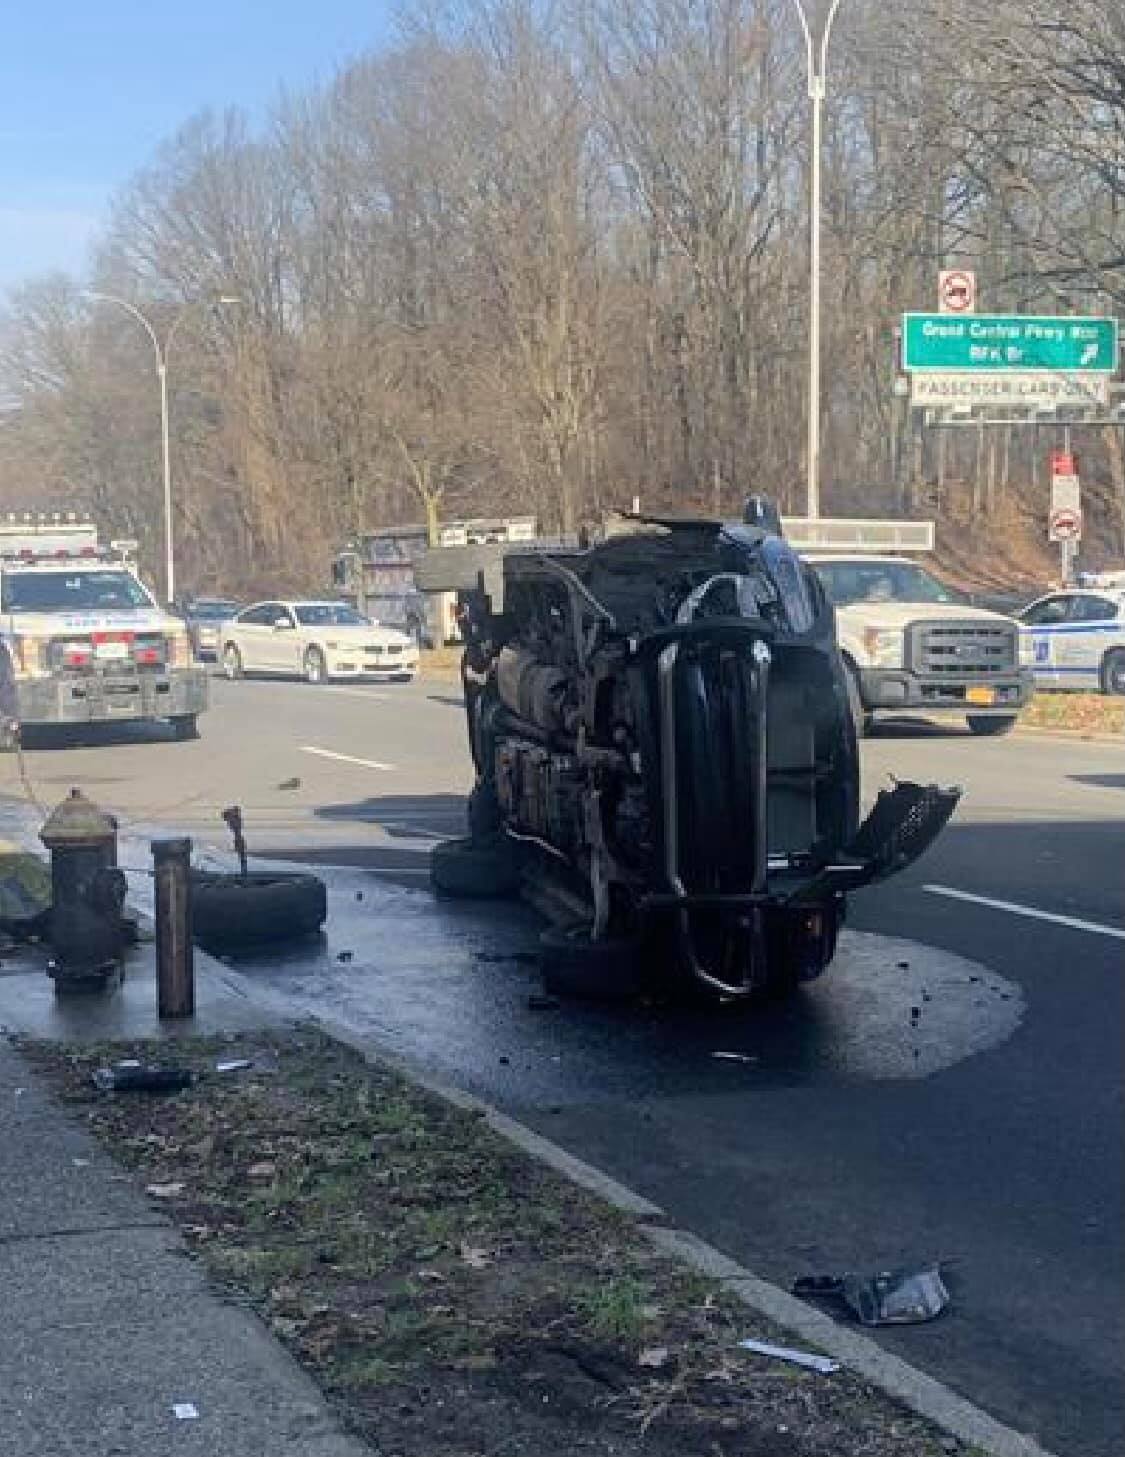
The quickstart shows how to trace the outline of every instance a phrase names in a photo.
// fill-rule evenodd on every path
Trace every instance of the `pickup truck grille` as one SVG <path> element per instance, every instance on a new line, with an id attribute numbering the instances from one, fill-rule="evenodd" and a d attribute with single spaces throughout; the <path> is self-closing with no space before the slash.
<path id="1" fill-rule="evenodd" d="M 984 679 L 1011 672 L 1016 668 L 1018 657 L 1017 630 L 1014 624 L 1001 622 L 991 623 L 968 620 L 963 622 L 921 622 L 913 624 L 907 633 L 908 665 L 920 676 L 944 680 Z"/>

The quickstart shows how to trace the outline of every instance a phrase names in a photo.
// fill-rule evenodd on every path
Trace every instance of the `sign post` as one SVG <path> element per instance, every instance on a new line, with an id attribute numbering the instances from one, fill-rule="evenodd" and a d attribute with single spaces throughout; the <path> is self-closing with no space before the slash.
<path id="1" fill-rule="evenodd" d="M 1082 533 L 1082 517 L 1079 474 L 1077 457 L 1068 449 L 1051 451 L 1049 458 L 1051 481 L 1051 497 L 1048 526 L 1048 539 L 1060 544 L 1061 576 L 1064 587 L 1069 584 L 1073 575 L 1073 562 Z"/>

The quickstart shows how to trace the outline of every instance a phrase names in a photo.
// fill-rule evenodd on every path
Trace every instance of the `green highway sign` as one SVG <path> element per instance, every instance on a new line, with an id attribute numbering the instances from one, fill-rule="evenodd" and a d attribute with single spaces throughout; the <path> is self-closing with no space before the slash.
<path id="1" fill-rule="evenodd" d="M 1118 320 L 1108 317 L 1005 315 L 963 315 L 908 313 L 902 317 L 903 369 L 908 372 L 933 370 L 945 372 L 1011 370 L 1068 373 L 1115 373 L 1118 366 Z"/>

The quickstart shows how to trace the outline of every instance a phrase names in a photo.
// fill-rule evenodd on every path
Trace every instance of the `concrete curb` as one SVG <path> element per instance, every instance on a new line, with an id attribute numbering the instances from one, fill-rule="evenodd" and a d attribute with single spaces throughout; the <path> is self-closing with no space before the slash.
<path id="1" fill-rule="evenodd" d="M 488 1126 L 523 1152 L 639 1221 L 639 1232 L 665 1253 L 694 1271 L 719 1281 L 750 1309 L 789 1330 L 841 1362 L 871 1384 L 964 1443 L 994 1457 L 1055 1457 L 1031 1437 L 1003 1424 L 935 1378 L 883 1349 L 876 1341 L 838 1322 L 744 1267 L 692 1233 L 661 1223 L 667 1213 L 647 1198 L 577 1157 L 477 1096 L 440 1081 L 398 1054 L 390 1053 L 331 1016 L 313 1012 L 310 1019 L 366 1059 L 387 1066 L 430 1093 L 463 1110 L 479 1113 Z"/>
<path id="2" fill-rule="evenodd" d="M 881 1391 L 966 1444 L 995 1457 L 1055 1457 L 1032 1437 L 1006 1426 L 938 1380 L 883 1349 L 875 1340 L 839 1323 L 777 1286 L 763 1279 L 692 1233 L 669 1225 L 664 1209 L 594 1166 L 590 1165 L 479 1097 L 443 1081 L 338 1019 L 280 993 L 265 990 L 243 975 L 196 948 L 197 965 L 240 997 L 269 1009 L 281 1019 L 312 1022 L 369 1061 L 389 1067 L 414 1084 L 455 1107 L 480 1115 L 492 1130 L 532 1158 L 638 1221 L 639 1232 L 666 1254 L 699 1273 L 719 1281 L 749 1309 L 787 1329 L 844 1364 Z"/>

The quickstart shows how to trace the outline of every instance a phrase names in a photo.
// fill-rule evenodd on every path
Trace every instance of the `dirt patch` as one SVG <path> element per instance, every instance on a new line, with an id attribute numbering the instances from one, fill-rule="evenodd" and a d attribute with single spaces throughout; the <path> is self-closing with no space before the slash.
<path id="1" fill-rule="evenodd" d="M 1020 717 L 1020 726 L 1071 731 L 1090 734 L 1125 734 L 1125 698 L 1088 693 L 1052 692 L 1038 691 Z"/>
<path id="2" fill-rule="evenodd" d="M 461 663 L 463 652 L 462 647 L 444 647 L 425 650 L 420 655 L 420 670 L 423 678 L 439 682 L 461 684 Z"/>
<path id="3" fill-rule="evenodd" d="M 22 1049 L 111 1152 L 137 1175 L 217 1281 L 248 1299 L 380 1457 L 575 1457 L 936 1457 L 958 1446 L 847 1371 L 819 1375 L 738 1350 L 741 1337 L 786 1341 L 786 1335 L 654 1250 L 630 1220 L 516 1151 L 471 1114 L 455 1110 L 311 1029 L 276 1034 L 111 1046 L 24 1044 Z M 90 1083 L 94 1068 L 125 1056 L 175 1059 L 200 1073 L 196 1084 L 176 1094 L 104 1094 Z M 219 1074 L 215 1060 L 253 1058 L 250 1069 Z"/>

